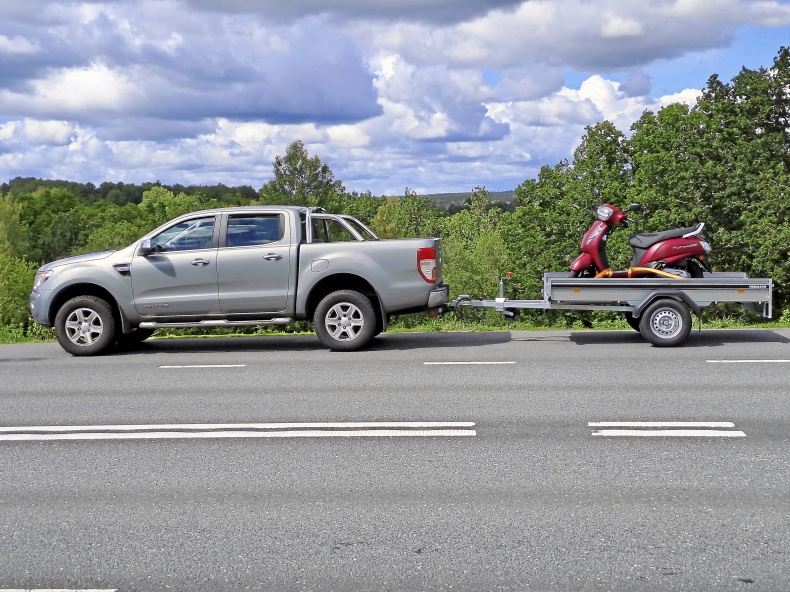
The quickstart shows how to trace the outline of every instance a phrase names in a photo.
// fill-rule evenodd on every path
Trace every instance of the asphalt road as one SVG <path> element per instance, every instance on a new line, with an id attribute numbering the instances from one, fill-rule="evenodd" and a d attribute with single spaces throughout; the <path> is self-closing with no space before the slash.
<path id="1" fill-rule="evenodd" d="M 72 358 L 55 344 L 0 345 L 0 589 L 116 589 L 122 591 L 340 590 L 583 591 L 723 590 L 787 592 L 790 583 L 790 331 L 702 331 L 680 348 L 653 348 L 634 332 L 521 332 L 381 335 L 370 350 L 354 353 L 329 353 L 311 336 L 152 340 L 136 348 L 94 358 Z"/>

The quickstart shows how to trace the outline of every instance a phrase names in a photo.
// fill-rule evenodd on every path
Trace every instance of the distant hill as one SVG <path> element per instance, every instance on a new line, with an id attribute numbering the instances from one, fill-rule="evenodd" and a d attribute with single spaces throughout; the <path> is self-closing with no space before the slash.
<path id="1" fill-rule="evenodd" d="M 428 197 L 437 206 L 446 209 L 453 205 L 460 206 L 472 197 L 472 192 L 449 193 L 427 194 L 423 197 Z M 489 192 L 489 197 L 492 202 L 499 202 L 510 203 L 514 201 L 516 197 L 514 191 L 501 191 L 499 192 Z"/>

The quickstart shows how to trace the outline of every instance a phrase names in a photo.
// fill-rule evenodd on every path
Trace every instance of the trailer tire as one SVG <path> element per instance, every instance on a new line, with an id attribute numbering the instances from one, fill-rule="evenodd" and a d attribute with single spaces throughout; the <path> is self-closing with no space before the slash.
<path id="1" fill-rule="evenodd" d="M 314 325 L 316 333 L 319 339 L 325 346 L 334 351 L 354 351 L 364 348 L 372 340 L 375 335 L 378 322 L 375 310 L 369 298 L 358 292 L 351 290 L 339 290 L 329 294 L 321 300 L 316 309 L 314 317 Z"/>
<path id="2" fill-rule="evenodd" d="M 54 323 L 57 340 L 63 349 L 75 356 L 86 356 L 98 354 L 113 344 L 115 337 L 115 321 L 111 306 L 103 299 L 93 296 L 86 295 L 75 297 L 69 300 L 58 310 Z"/>
<path id="3" fill-rule="evenodd" d="M 689 336 L 692 326 L 692 319 L 690 311 L 686 304 L 675 299 L 665 298 L 656 301 L 649 305 L 641 316 L 640 331 L 644 338 L 655 346 L 664 347 L 676 346 L 683 342 Z"/>

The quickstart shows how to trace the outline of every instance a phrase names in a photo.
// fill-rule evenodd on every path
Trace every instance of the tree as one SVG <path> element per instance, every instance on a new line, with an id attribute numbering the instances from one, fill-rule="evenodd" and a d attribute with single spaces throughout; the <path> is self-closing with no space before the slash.
<path id="1" fill-rule="evenodd" d="M 443 211 L 433 206 L 430 198 L 418 195 L 407 186 L 404 197 L 394 197 L 386 199 L 379 208 L 371 223 L 371 228 L 382 238 L 406 238 L 438 236 L 440 231 L 440 220 L 445 215 Z"/>
<path id="2" fill-rule="evenodd" d="M 340 181 L 336 180 L 328 164 L 319 160 L 318 156 L 310 157 L 304 145 L 299 139 L 288 145 L 285 156 L 277 156 L 273 164 L 274 177 L 263 186 L 259 193 L 261 204 L 272 204 L 306 206 L 319 206 L 331 210 L 337 210 L 345 193 L 345 189 Z"/>

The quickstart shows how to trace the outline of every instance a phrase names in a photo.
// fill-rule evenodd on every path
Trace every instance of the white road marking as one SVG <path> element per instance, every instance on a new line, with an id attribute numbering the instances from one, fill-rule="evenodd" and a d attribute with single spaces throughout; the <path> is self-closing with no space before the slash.
<path id="1" fill-rule="evenodd" d="M 609 422 L 589 422 L 587 427 L 602 428 L 592 431 L 593 436 L 615 437 L 619 436 L 634 437 L 745 437 L 746 435 L 743 431 L 735 430 L 715 429 L 719 428 L 735 428 L 734 423 L 730 422 L 661 421 L 647 421 L 643 422 L 623 421 L 613 421 Z"/>
<path id="2" fill-rule="evenodd" d="M 0 589 L 0 592 L 117 592 L 117 589 L 32 589 L 27 588 L 23 589 Z"/>
<path id="3" fill-rule="evenodd" d="M 0 441 L 41 441 L 64 440 L 111 440 L 134 439 L 215 439 L 238 438 L 307 438 L 330 437 L 440 437 L 475 436 L 476 432 L 472 430 L 290 430 L 275 432 L 245 431 L 175 432 L 139 432 L 117 433 L 71 433 L 49 434 L 11 434 L 0 436 Z"/>
<path id="4" fill-rule="evenodd" d="M 705 430 L 681 429 L 659 430 L 638 430 L 616 429 L 604 429 L 592 432 L 592 436 L 605 436 L 612 437 L 617 436 L 640 437 L 654 437 L 658 436 L 665 437 L 746 437 L 745 433 L 741 431 Z"/>
<path id="5" fill-rule="evenodd" d="M 721 364 L 730 363 L 790 363 L 790 359 L 734 359 L 732 360 L 706 360 L 706 362 L 711 363 L 723 363 Z"/>
<path id="6" fill-rule="evenodd" d="M 246 364 L 206 364 L 204 365 L 163 365 L 158 367 L 161 369 L 174 369 L 197 368 L 225 368 L 246 367 Z"/>
<path id="7" fill-rule="evenodd" d="M 660 421 L 632 422 L 630 421 L 614 421 L 610 422 L 589 422 L 588 427 L 677 427 L 700 428 L 719 428 L 734 427 L 734 423 L 730 422 L 697 422 L 675 421 L 664 422 Z"/>
<path id="8" fill-rule="evenodd" d="M 424 362 L 424 365 L 502 365 L 515 364 L 515 361 L 450 361 L 446 362 Z"/>
<path id="9" fill-rule="evenodd" d="M 472 422 L 328 422 L 324 423 L 272 423 L 250 424 L 171 424 L 149 425 L 57 426 L 0 427 L 0 441 L 102 440 L 142 439 L 281 438 L 338 437 L 444 437 L 477 436 Z"/>

